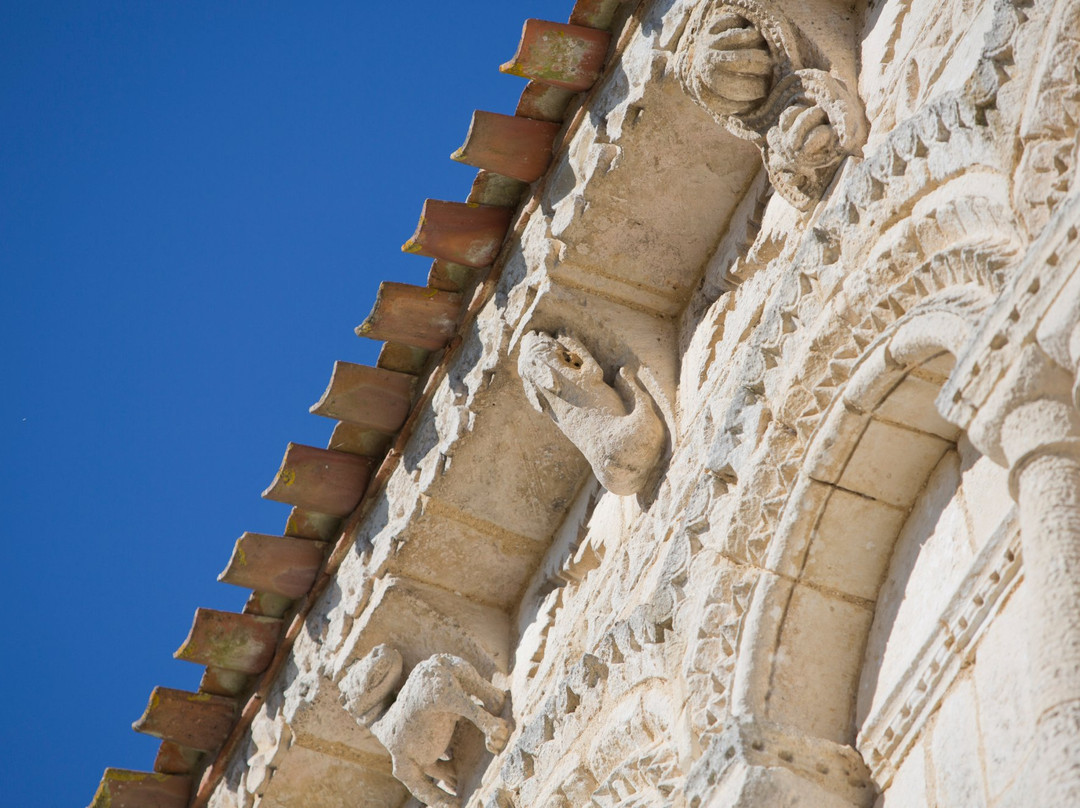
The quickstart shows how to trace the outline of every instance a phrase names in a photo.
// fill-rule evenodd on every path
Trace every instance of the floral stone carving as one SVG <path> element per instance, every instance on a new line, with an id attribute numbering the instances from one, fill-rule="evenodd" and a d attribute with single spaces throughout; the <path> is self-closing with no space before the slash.
<path id="1" fill-rule="evenodd" d="M 449 654 L 435 654 L 413 668 L 392 703 L 386 704 L 401 678 L 403 662 L 400 652 L 385 644 L 380 644 L 364 657 L 351 665 L 338 684 L 341 702 L 359 724 L 368 728 L 390 753 L 394 775 L 415 797 L 426 805 L 453 808 L 461 804 L 459 798 L 439 786 L 439 781 L 456 789 L 456 772 L 452 761 L 443 760 L 459 718 L 466 718 L 483 732 L 488 750 L 498 752 L 505 746 L 510 730 L 509 723 L 495 714 L 504 701 L 505 693 L 488 682 L 465 660 Z"/>
<path id="2" fill-rule="evenodd" d="M 866 137 L 866 122 L 860 99 L 840 80 L 802 55 L 816 50 L 806 46 L 800 32 L 782 15 L 754 0 L 727 0 L 702 4 L 695 13 L 679 47 L 678 66 L 680 79 L 692 97 L 732 133 L 759 146 L 772 184 L 783 197 L 800 210 L 808 210 L 821 197 L 843 157 L 858 153 Z"/>
<path id="3" fill-rule="evenodd" d="M 518 367 L 528 399 L 537 410 L 550 416 L 560 429 L 584 455 L 600 483 L 613 494 L 627 495 L 639 492 L 659 460 L 665 441 L 665 428 L 648 393 L 632 371 L 624 365 L 616 374 L 614 386 L 605 383 L 603 370 L 580 342 L 566 335 L 556 337 L 533 331 L 523 335 Z"/>

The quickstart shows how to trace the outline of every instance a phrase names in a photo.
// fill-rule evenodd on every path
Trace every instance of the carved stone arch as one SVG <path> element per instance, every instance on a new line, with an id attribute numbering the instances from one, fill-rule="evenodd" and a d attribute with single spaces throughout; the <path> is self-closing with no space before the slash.
<path id="1" fill-rule="evenodd" d="M 831 258 L 832 264 L 855 262 L 871 266 L 868 272 L 853 274 L 824 303 L 811 292 L 832 267 L 820 268 L 824 251 L 817 242 L 828 239 L 828 234 L 812 232 L 773 296 L 762 319 L 774 326 L 762 328 L 754 346 L 765 357 L 762 387 L 782 391 L 782 397 L 769 402 L 773 414 L 803 446 L 808 446 L 829 408 L 849 380 L 863 353 L 910 312 L 936 306 L 970 307 L 980 295 L 958 290 L 977 287 L 992 298 L 1004 287 L 1022 242 L 1012 223 L 1006 185 L 1000 186 L 1005 195 L 981 197 L 971 194 L 972 184 L 963 175 L 942 186 L 932 198 L 910 200 L 908 219 L 882 231 L 853 256 Z M 727 530 L 734 554 L 757 565 L 777 531 L 779 509 L 772 506 L 786 500 L 793 487 L 795 461 L 778 468 L 757 463 L 768 480 L 739 488 L 740 506 L 731 509 L 735 517 Z M 790 322 L 807 323 L 814 333 L 793 340 L 798 329 L 785 327 Z"/>
<path id="2" fill-rule="evenodd" d="M 1023 243 L 1013 224 L 1007 198 L 973 196 L 968 179 L 961 177 L 939 189 L 933 197 L 912 201 L 908 218 L 882 230 L 872 242 L 851 259 L 867 266 L 869 271 L 852 276 L 818 313 L 813 337 L 801 340 L 801 352 L 787 364 L 795 375 L 786 398 L 777 408 L 780 418 L 794 427 L 805 442 L 819 426 L 825 410 L 846 383 L 865 350 L 909 313 L 927 306 L 940 306 L 960 289 L 970 287 L 983 289 L 990 297 L 1000 294 Z M 804 320 L 802 299 L 797 298 L 781 312 Z M 766 341 L 765 349 L 777 354 L 783 351 L 786 334 L 777 334 L 775 339 Z M 972 295 L 961 291 L 954 304 L 963 307 L 971 305 Z M 831 356 L 829 363 L 813 362 L 814 353 Z M 801 261 L 793 268 L 796 276 L 809 271 Z"/>
<path id="3" fill-rule="evenodd" d="M 672 714 L 672 701 L 665 689 L 654 684 L 625 697 L 612 711 L 611 716 L 589 745 L 588 757 L 591 769 L 597 776 L 597 785 L 591 796 L 590 806 L 594 808 L 610 808 L 630 804 L 644 808 L 670 806 L 681 779 L 681 767 L 672 737 L 672 726 L 676 718 Z"/>
<path id="4" fill-rule="evenodd" d="M 732 685 L 731 720 L 706 753 L 706 767 L 723 758 L 713 784 L 739 779 L 738 794 L 769 793 L 794 795 L 792 805 L 870 806 L 877 797 L 872 775 L 879 768 L 856 753 L 856 692 L 876 602 L 897 537 L 926 481 L 946 452 L 955 446 L 959 430 L 939 416 L 934 400 L 953 365 L 953 354 L 968 341 L 992 296 L 975 284 L 936 295 L 904 314 L 864 351 L 816 430 L 787 502 L 744 621 Z M 736 796 L 734 803 L 702 801 L 701 805 L 743 805 Z"/>

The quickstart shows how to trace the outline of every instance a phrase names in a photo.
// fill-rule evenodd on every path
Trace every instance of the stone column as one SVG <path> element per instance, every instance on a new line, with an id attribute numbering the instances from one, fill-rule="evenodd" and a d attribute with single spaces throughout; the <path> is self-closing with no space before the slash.
<path id="1" fill-rule="evenodd" d="M 997 445 L 1009 468 L 1011 490 L 1019 507 L 1025 575 L 1033 605 L 1028 643 L 1033 706 L 1036 712 L 1036 751 L 1033 782 L 1040 791 L 1038 803 L 1047 808 L 1069 808 L 1080 805 L 1080 414 L 1070 396 L 1074 375 L 1055 363 L 1035 344 L 1025 350 L 973 424 L 972 435 L 978 446 L 980 436 Z"/>

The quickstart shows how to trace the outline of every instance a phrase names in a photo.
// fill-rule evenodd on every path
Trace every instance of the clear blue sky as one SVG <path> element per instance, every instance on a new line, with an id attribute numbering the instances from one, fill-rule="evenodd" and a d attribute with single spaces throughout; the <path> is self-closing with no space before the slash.
<path id="1" fill-rule="evenodd" d="M 424 197 L 463 200 L 476 171 L 447 158 L 462 143 L 473 108 L 512 113 L 524 82 L 496 70 L 513 53 L 526 16 L 566 21 L 573 0 L 538 2 L 253 2 L 172 0 L 52 2 L 0 1 L 0 249 L 4 395 L 0 401 L 4 481 L 6 626 L 3 634 L 0 781 L 6 807 L 86 806 L 105 766 L 150 769 L 158 742 L 130 730 L 155 684 L 195 690 L 202 669 L 170 657 L 184 638 L 197 605 L 239 611 L 248 593 L 215 581 L 241 531 L 280 533 L 289 509 L 258 497 L 275 473 L 288 440 L 325 446 L 333 423 L 306 412 L 323 391 L 335 359 L 373 364 L 378 346 L 352 333 L 370 309 L 379 279 L 423 284 L 430 261 L 398 251 L 415 226 Z"/>

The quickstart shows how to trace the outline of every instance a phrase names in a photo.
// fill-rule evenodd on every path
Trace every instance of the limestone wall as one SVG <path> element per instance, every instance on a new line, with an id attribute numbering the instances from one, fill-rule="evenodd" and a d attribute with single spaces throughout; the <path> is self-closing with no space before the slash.
<path id="1" fill-rule="evenodd" d="M 367 692 L 354 671 L 381 643 L 401 653 L 402 679 L 379 697 L 415 726 L 435 726 L 442 707 L 393 692 L 438 654 L 463 660 L 506 699 L 463 685 L 483 714 L 460 721 L 448 746 L 458 794 L 468 806 L 725 806 L 1070 806 L 1080 804 L 1080 446 L 1074 385 L 1080 350 L 1080 206 L 1074 186 L 1080 6 L 1071 0 L 883 0 L 875 3 L 654 0 L 616 14 L 612 58 L 521 219 L 520 237 L 505 252 L 495 293 L 468 328 L 461 354 L 445 376 L 328 593 L 311 613 L 280 681 L 211 801 L 212 806 L 344 806 L 454 803 L 449 776 L 429 778 L 426 799 L 401 771 L 417 742 L 348 706 Z"/>

